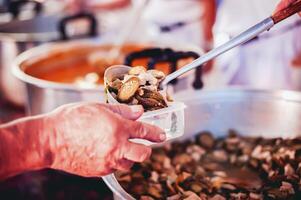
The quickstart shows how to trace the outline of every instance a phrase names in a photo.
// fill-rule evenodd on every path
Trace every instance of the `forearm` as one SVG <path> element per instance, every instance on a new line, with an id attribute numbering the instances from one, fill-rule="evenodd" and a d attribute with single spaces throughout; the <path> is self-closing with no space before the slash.
<path id="1" fill-rule="evenodd" d="M 213 27 L 215 22 L 216 14 L 216 1 L 214 0 L 202 0 L 202 7 L 204 11 L 202 21 L 201 19 L 201 24 L 203 32 L 204 40 L 205 40 L 205 44 L 208 43 L 208 44 L 212 43 L 213 41 Z M 203 48 L 209 48 L 209 44 L 208 46 Z M 206 49 L 204 50 L 208 50 L 210 49 Z"/>
<path id="2" fill-rule="evenodd" d="M 49 138 L 47 134 L 44 129 L 45 127 L 45 119 L 40 116 L 35 117 L 26 118 L 19 120 L 0 126 L 0 179 L 4 179 L 26 171 L 36 170 L 50 166 L 52 161 L 51 154 L 49 146 Z"/>

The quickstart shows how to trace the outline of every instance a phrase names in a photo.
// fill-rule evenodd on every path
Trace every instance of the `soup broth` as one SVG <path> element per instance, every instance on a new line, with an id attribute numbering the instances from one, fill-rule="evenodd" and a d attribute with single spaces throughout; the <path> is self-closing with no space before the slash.
<path id="1" fill-rule="evenodd" d="M 44 80 L 58 83 L 71 84 L 77 84 L 81 85 L 85 84 L 90 85 L 104 84 L 103 76 L 105 70 L 108 66 L 102 62 L 107 54 L 106 52 L 110 51 L 111 46 L 103 46 L 98 48 L 84 47 L 79 50 L 73 50 L 65 52 L 58 52 L 47 56 L 47 58 L 41 59 L 38 61 L 30 63 L 24 63 L 25 67 L 24 72 L 36 78 Z M 121 51 L 123 53 L 111 64 L 114 65 L 123 64 L 126 55 L 132 52 L 139 51 L 149 47 L 140 45 L 125 45 Z M 156 64 L 155 68 L 165 73 L 166 74 L 170 74 L 170 64 L 166 62 L 161 62 Z M 132 66 L 144 66 L 146 69 L 149 61 L 149 58 L 140 58 L 133 61 Z M 186 59 L 182 59 L 181 62 L 178 62 L 178 68 L 186 64 L 193 59 L 188 58 Z M 91 55 L 95 54 L 96 60 L 91 61 Z"/>

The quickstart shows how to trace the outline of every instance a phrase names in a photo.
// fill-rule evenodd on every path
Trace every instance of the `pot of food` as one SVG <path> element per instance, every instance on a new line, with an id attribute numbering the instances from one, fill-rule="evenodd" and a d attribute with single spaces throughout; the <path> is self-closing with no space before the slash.
<path id="1" fill-rule="evenodd" d="M 103 83 L 103 74 L 108 64 L 104 62 L 106 58 L 106 53 L 112 48 L 112 44 L 102 42 L 95 40 L 88 40 L 46 44 L 32 49 L 20 55 L 14 63 L 14 73 L 16 77 L 25 83 L 27 92 L 27 111 L 31 114 L 38 114 L 50 111 L 59 106 L 68 103 L 80 101 L 92 101 L 105 102 L 106 98 Z M 166 73 L 173 71 L 199 56 L 201 50 L 194 46 L 178 44 L 159 44 L 155 42 L 147 43 L 130 43 L 126 44 L 122 47 L 120 56 L 111 65 L 124 63 L 134 66 L 140 65 L 145 67 L 149 66 L 153 68 L 157 68 Z M 173 64 L 168 63 L 170 58 Z"/>
<path id="2" fill-rule="evenodd" d="M 301 93 L 288 91 L 267 91 L 236 89 L 227 89 L 219 91 L 204 91 L 191 95 L 187 94 L 177 99 L 184 102 L 187 106 L 185 112 L 186 128 L 184 136 L 172 142 L 154 147 L 152 157 L 144 163 L 135 165 L 129 172 L 117 172 L 115 177 L 104 177 L 105 181 L 114 193 L 116 199 L 215 199 L 225 200 L 230 199 L 300 199 L 301 146 Z"/>
<path id="3" fill-rule="evenodd" d="M 55 1 L 49 1 L 41 3 L 40 1 L 25 0 L 23 1 L 13 1 L 9 3 L 8 9 L 12 16 L 9 20 L 0 23 L 0 71 L 1 69 L 0 84 L 1 88 L 4 95 L 9 101 L 17 105 L 23 105 L 24 102 L 21 96 L 16 96 L 14 92 L 18 91 L 18 93 L 22 92 L 22 85 L 11 73 L 11 64 L 16 57 L 18 55 L 26 50 L 46 42 L 62 40 L 66 40 L 70 38 L 75 38 L 80 36 L 85 37 L 91 37 L 96 36 L 97 25 L 95 17 L 89 13 L 77 13 L 73 15 L 66 15 L 63 10 L 65 6 L 63 2 Z M 24 17 L 22 13 L 26 11 L 31 11 L 32 9 L 33 13 Z M 30 7 L 31 3 L 34 6 Z M 28 10 L 24 8 L 29 7 Z"/>

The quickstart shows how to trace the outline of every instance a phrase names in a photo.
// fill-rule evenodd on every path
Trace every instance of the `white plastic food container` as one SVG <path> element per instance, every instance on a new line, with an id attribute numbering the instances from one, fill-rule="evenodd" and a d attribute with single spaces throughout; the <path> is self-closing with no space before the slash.
<path id="1" fill-rule="evenodd" d="M 139 121 L 153 125 L 159 127 L 163 130 L 165 131 L 167 140 L 178 138 L 184 134 L 185 122 L 184 114 L 184 110 L 186 107 L 184 103 L 180 102 L 174 102 L 169 104 L 167 108 L 159 109 L 161 110 L 151 111 L 146 112 L 137 120 Z M 135 141 L 148 145 L 152 144 L 152 143 L 145 140 L 137 139 L 133 141 Z M 111 101 L 107 101 L 113 104 L 116 103 Z M 112 98 L 116 101 L 112 96 L 108 93 L 111 97 Z"/>
<path id="2" fill-rule="evenodd" d="M 173 102 L 169 103 L 167 108 L 160 109 L 158 110 L 145 112 L 138 120 L 139 121 L 154 125 L 160 128 L 165 131 L 168 140 L 176 138 L 182 136 L 184 133 L 185 124 L 184 115 L 185 104 L 181 102 Z M 126 66 L 114 66 L 107 69 L 105 73 L 105 85 L 107 89 L 107 83 L 111 81 L 114 77 L 113 76 L 126 74 L 130 68 Z M 106 90 L 107 98 L 107 102 L 111 104 L 119 104 L 119 102 L 112 96 L 110 92 Z M 142 140 L 135 140 L 148 145 L 152 143 Z"/>

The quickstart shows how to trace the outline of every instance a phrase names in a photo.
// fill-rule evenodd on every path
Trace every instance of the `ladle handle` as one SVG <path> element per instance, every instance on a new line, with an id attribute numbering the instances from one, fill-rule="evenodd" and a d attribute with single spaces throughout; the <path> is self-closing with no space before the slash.
<path id="1" fill-rule="evenodd" d="M 299 12 L 301 12 L 301 0 L 297 1 L 293 3 L 288 7 L 284 9 L 279 11 L 272 15 L 272 18 L 275 24 L 276 24 L 293 15 Z"/>
<path id="2" fill-rule="evenodd" d="M 237 36 L 233 38 L 229 41 L 222 45 L 212 50 L 190 63 L 184 66 L 178 70 L 166 76 L 166 78 L 162 81 L 160 85 L 161 89 L 162 89 L 171 81 L 189 71 L 200 66 L 201 66 L 212 59 L 228 51 L 235 47 L 240 45 L 252 39 L 257 36 L 261 33 L 268 30 L 274 26 L 274 22 L 272 18 L 270 17 L 250 28 L 244 32 Z"/>
<path id="3" fill-rule="evenodd" d="M 169 82 L 187 72 L 191 70 L 204 64 L 214 58 L 230 50 L 235 47 L 245 43 L 250 40 L 257 36 L 261 33 L 268 30 L 278 23 L 291 16 L 296 13 L 301 12 L 301 0 L 298 0 L 289 6 L 289 7 L 277 12 L 270 17 L 255 25 L 239 35 L 233 38 L 229 41 L 222 45 L 210 51 L 194 61 L 184 66 L 178 70 L 170 74 L 162 81 L 160 86 L 162 90 Z"/>

